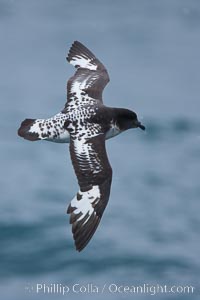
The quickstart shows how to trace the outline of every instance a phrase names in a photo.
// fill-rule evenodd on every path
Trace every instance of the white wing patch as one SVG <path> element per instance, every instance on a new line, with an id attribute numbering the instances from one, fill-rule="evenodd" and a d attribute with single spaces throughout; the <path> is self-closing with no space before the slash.
<path id="1" fill-rule="evenodd" d="M 92 70 L 97 70 L 97 65 L 94 63 L 92 63 L 92 60 L 82 54 L 80 55 L 82 56 L 77 55 L 72 57 L 70 61 L 69 59 L 69 63 L 76 67 L 86 68 Z"/>
<path id="2" fill-rule="evenodd" d="M 84 81 L 82 76 L 77 76 L 76 80 L 72 82 L 70 90 L 71 93 L 76 93 L 76 97 L 81 101 L 83 101 L 82 98 L 83 98 L 81 94 L 83 90 L 84 90 L 90 87 L 94 84 L 95 80 L 98 79 L 99 75 L 98 74 L 94 74 L 92 77 L 91 74 L 84 78 Z M 90 101 L 90 104 L 93 99 L 87 96 L 87 101 Z"/>
<path id="3" fill-rule="evenodd" d="M 96 206 L 100 199 L 100 191 L 98 186 L 96 185 L 94 185 L 91 189 L 85 192 L 83 192 L 79 191 L 77 195 L 72 199 L 71 204 L 71 208 L 73 209 L 73 213 L 77 215 L 77 214 L 81 214 L 80 215 L 77 220 L 78 221 L 82 220 L 83 218 L 87 216 L 87 217 L 83 224 L 81 225 L 84 225 L 89 219 L 93 212 L 96 214 L 94 208 L 94 202 Z"/>
<path id="4" fill-rule="evenodd" d="M 101 162 L 97 153 L 95 154 L 93 149 L 92 148 L 92 144 L 87 142 L 91 137 L 92 136 L 87 135 L 91 133 L 93 138 L 100 135 L 99 130 L 100 130 L 98 125 L 94 126 L 93 125 L 93 129 L 92 133 L 87 129 L 83 127 L 81 132 L 82 138 L 74 140 L 74 152 L 79 159 L 82 160 L 81 166 L 82 170 L 87 170 L 89 166 L 91 173 L 96 174 L 102 171 L 102 165 L 101 167 L 102 162 Z M 88 164 L 84 165 L 84 163 L 86 160 Z"/>

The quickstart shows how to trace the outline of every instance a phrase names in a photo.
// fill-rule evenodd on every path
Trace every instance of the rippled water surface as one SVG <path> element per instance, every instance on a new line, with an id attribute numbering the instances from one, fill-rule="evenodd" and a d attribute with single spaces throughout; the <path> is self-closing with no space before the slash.
<path id="1" fill-rule="evenodd" d="M 24 1 L 0 0 L 0 35 L 1 39 L 0 72 L 0 126 L 1 172 L 0 181 L 1 195 L 0 226 L 1 245 L 0 250 L 0 286 L 2 299 L 86 299 L 90 298 L 107 299 L 148 299 L 152 296 L 147 291 L 140 294 L 113 292 L 108 288 L 113 284 L 120 286 L 146 285 L 191 286 L 195 287 L 194 293 L 158 293 L 157 299 L 199 299 L 200 293 L 200 127 L 200 87 L 199 83 L 200 73 L 200 2 L 194 0 L 154 1 L 90 1 L 48 0 Z M 147 128 L 146 132 L 139 130 L 131 130 L 107 142 L 107 150 L 114 173 L 110 200 L 99 227 L 91 242 L 83 252 L 77 253 L 74 249 L 69 220 L 65 212 L 69 202 L 77 191 L 78 187 L 70 159 L 67 145 L 39 142 L 32 143 L 18 138 L 16 132 L 21 120 L 27 117 L 48 117 L 59 111 L 64 106 L 66 81 L 75 70 L 65 62 L 65 56 L 73 40 L 79 40 L 86 44 L 103 62 L 108 68 L 111 80 L 104 93 L 104 101 L 107 105 L 134 109 Z M 36 284 L 69 286 L 70 291 L 64 295 L 58 292 L 36 293 Z M 75 283 L 85 287 L 78 293 L 72 290 Z M 95 287 L 99 288 L 99 293 L 94 293 Z"/>

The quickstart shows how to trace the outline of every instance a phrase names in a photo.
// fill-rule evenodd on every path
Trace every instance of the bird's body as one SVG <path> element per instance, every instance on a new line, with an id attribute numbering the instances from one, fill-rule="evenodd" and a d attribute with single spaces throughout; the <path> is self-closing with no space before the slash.
<path id="1" fill-rule="evenodd" d="M 67 211 L 70 215 L 70 221 L 77 250 L 81 251 L 87 244 L 93 235 L 99 223 L 109 198 L 112 178 L 112 170 L 107 157 L 105 146 L 105 140 L 115 136 L 128 129 L 138 127 L 145 129 L 137 119 L 137 115 L 132 111 L 122 108 L 112 108 L 104 105 L 102 99 L 102 93 L 104 88 L 109 81 L 109 77 L 107 71 L 101 62 L 84 46 L 79 42 L 75 41 L 70 50 L 67 59 L 77 70 L 74 76 L 69 79 L 67 86 L 67 102 L 63 110 L 51 118 L 47 119 L 27 119 L 23 121 L 17 133 L 26 139 L 33 141 L 40 140 L 45 140 L 60 143 L 69 143 L 72 162 L 79 183 L 80 189 L 76 196 L 72 200 Z"/>

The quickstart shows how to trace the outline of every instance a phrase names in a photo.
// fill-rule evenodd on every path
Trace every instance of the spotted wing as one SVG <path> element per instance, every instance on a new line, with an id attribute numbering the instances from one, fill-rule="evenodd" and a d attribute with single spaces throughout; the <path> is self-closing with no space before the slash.
<path id="1" fill-rule="evenodd" d="M 96 230 L 108 201 L 109 197 L 112 178 L 112 170 L 107 157 L 105 146 L 105 134 L 99 134 L 87 140 L 82 138 L 81 140 L 71 138 L 70 145 L 70 152 L 73 165 L 79 183 L 80 189 L 76 196 L 72 200 L 67 211 L 70 215 L 70 222 L 72 225 L 73 236 L 75 241 L 76 248 L 79 252 L 86 246 L 92 237 Z"/>
<path id="2" fill-rule="evenodd" d="M 79 42 L 75 41 L 70 48 L 69 53 L 67 57 L 67 61 L 74 66 L 77 70 L 75 74 L 69 80 L 67 84 L 67 102 L 65 108 L 69 102 L 74 100 L 78 101 L 78 106 L 83 101 L 88 103 L 89 102 L 91 103 L 92 100 L 97 100 L 102 101 L 102 93 L 106 85 L 109 81 L 109 76 L 106 69 L 102 63 L 96 58 L 92 52 Z"/>

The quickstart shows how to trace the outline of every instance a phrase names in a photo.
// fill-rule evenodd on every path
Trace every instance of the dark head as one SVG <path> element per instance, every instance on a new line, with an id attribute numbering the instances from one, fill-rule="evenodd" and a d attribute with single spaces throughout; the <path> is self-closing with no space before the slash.
<path id="1" fill-rule="evenodd" d="M 117 118 L 117 123 L 120 129 L 122 130 L 126 130 L 132 128 L 138 128 L 138 127 L 143 130 L 145 130 L 145 126 L 141 124 L 138 120 L 136 113 L 127 109 L 118 109 Z"/>

